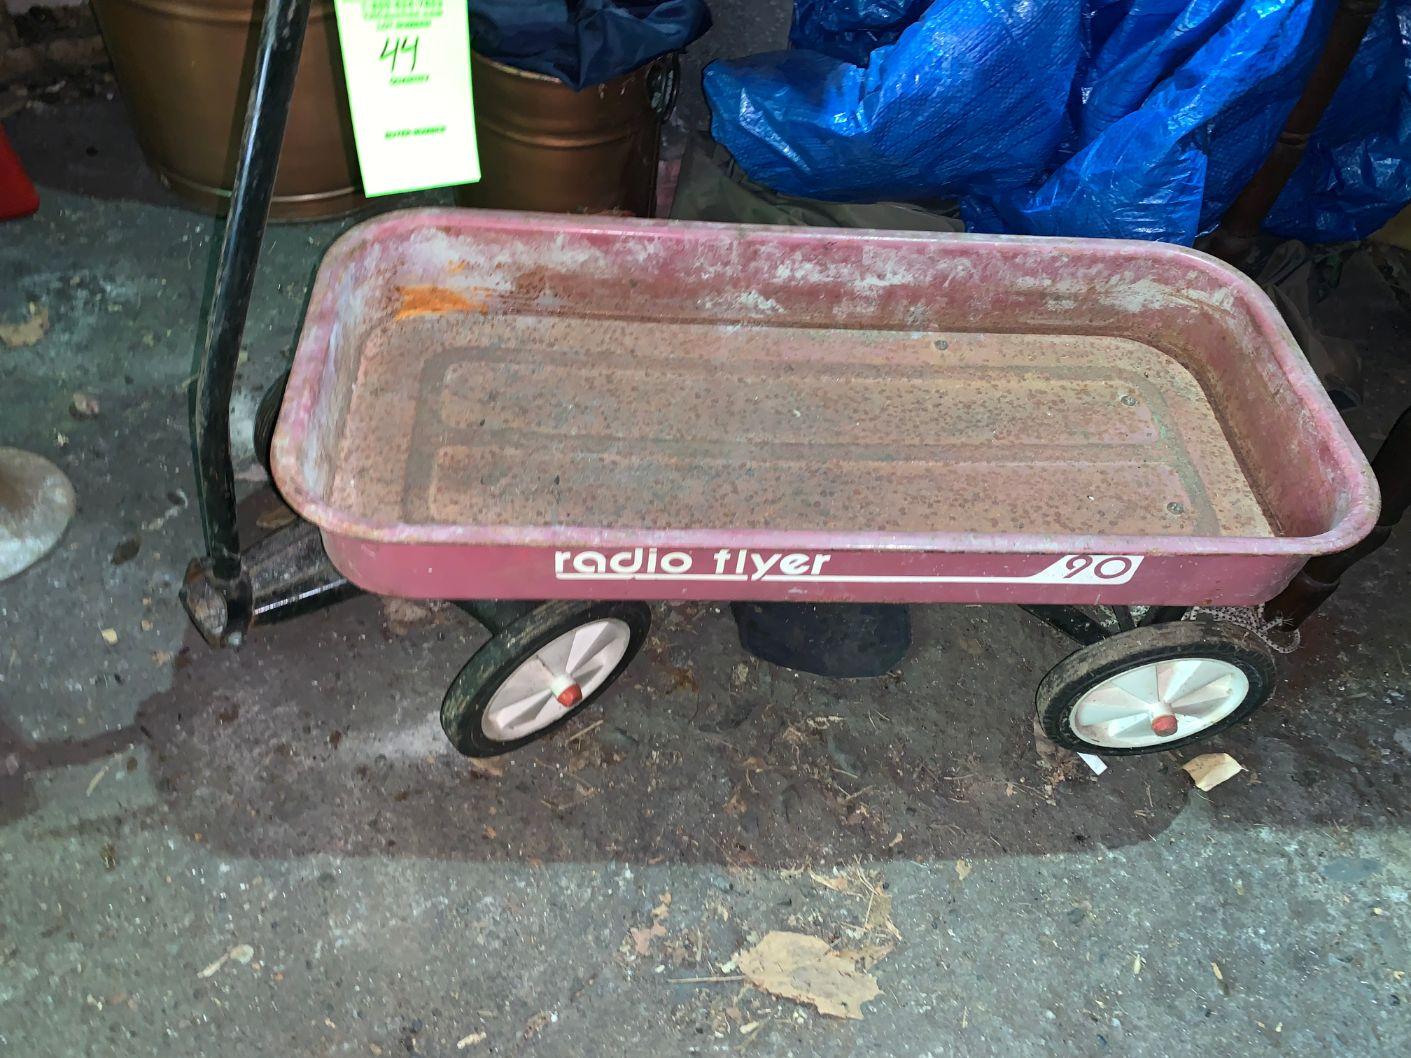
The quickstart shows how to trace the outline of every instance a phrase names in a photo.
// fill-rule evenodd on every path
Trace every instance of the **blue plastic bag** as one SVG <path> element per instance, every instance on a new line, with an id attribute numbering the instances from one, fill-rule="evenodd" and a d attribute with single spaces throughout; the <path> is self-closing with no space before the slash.
<path id="1" fill-rule="evenodd" d="M 829 0 L 797 0 L 791 41 L 803 50 L 711 65 L 705 85 L 714 113 L 713 131 L 754 179 L 792 195 L 853 200 L 959 198 L 969 228 L 980 231 L 1144 238 L 1188 243 L 1214 226 L 1269 151 L 1300 92 L 1325 38 L 1334 0 Z M 1296 175 L 1268 220 L 1272 230 L 1309 239 L 1353 238 L 1373 230 L 1411 196 L 1411 0 L 1386 0 Z"/>
<path id="2" fill-rule="evenodd" d="M 872 49 L 861 67 L 816 51 L 799 49 L 713 63 L 705 71 L 704 88 L 713 113 L 712 131 L 755 180 L 783 193 L 834 200 L 931 199 L 966 189 L 1018 188 L 1044 172 L 1066 129 L 1067 98 L 1079 60 L 1078 19 L 1080 0 L 935 0 L 891 43 Z"/>
<path id="3" fill-rule="evenodd" d="M 1308 146 L 1305 157 L 1266 220 L 1266 228 L 1276 233 L 1311 241 L 1354 240 L 1368 236 L 1388 220 L 1411 198 L 1411 0 L 1384 0 L 1354 60 Z"/>
<path id="4" fill-rule="evenodd" d="M 894 43 L 903 31 L 919 17 L 932 0 L 795 0 L 789 43 L 793 48 L 813 50 L 856 65 L 865 65 L 867 57 L 877 46 Z"/>
<path id="5" fill-rule="evenodd" d="M 710 16 L 704 0 L 469 0 L 470 32 L 476 52 L 514 67 L 553 76 L 576 89 L 605 82 L 628 72 L 661 55 L 683 48 L 710 28 Z"/>
<path id="6" fill-rule="evenodd" d="M 1137 238 L 1189 244 L 1215 224 L 1270 150 L 1303 86 L 1325 33 L 1327 7 L 1314 0 L 1130 0 L 1103 6 L 1126 9 L 1105 38 L 1090 41 L 1093 49 L 1076 82 L 1073 138 L 1060 151 L 1056 167 L 1040 185 L 994 195 L 965 195 L 961 210 L 971 231 Z"/>

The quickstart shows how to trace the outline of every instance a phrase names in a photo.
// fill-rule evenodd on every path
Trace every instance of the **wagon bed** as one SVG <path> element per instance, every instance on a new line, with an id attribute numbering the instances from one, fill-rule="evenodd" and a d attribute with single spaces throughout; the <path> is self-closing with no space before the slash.
<path id="1" fill-rule="evenodd" d="M 292 505 L 320 527 L 333 562 L 363 588 L 405 595 L 477 598 L 695 598 L 934 601 L 1249 603 L 1273 596 L 1309 555 L 1348 546 L 1370 527 L 1377 501 L 1366 466 L 1269 301 L 1238 272 L 1195 252 L 1156 244 L 769 228 L 432 210 L 397 213 L 356 227 L 328 254 L 316 284 L 274 445 L 275 476 Z"/>

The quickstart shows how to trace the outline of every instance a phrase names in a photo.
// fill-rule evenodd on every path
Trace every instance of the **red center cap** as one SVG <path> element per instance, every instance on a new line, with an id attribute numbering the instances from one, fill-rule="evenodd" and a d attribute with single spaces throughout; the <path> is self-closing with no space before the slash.
<path id="1" fill-rule="evenodd" d="M 583 696 L 581 688 L 577 683 L 573 683 L 562 691 L 556 696 L 556 700 L 565 708 L 571 708 L 581 702 Z"/>
<path id="2" fill-rule="evenodd" d="M 1176 733 L 1178 722 L 1176 715 L 1166 714 L 1153 717 L 1151 721 L 1152 732 L 1159 737 L 1168 737 Z"/>

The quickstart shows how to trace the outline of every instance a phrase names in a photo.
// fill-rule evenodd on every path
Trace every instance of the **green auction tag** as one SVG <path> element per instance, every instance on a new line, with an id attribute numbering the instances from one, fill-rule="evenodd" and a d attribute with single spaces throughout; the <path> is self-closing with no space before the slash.
<path id="1" fill-rule="evenodd" d="M 364 193 L 373 196 L 475 182 L 480 179 L 471 88 L 468 4 L 461 0 L 412 0 L 334 0 L 355 140 Z"/>

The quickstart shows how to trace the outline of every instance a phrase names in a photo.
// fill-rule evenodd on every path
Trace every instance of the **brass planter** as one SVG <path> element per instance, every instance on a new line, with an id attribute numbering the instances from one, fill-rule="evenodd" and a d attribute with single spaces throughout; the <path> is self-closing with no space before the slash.
<path id="1" fill-rule="evenodd" d="M 576 213 L 612 213 L 651 216 L 654 210 L 661 125 L 674 100 L 679 68 L 676 55 L 666 55 L 613 80 L 577 92 L 551 76 L 520 70 L 473 53 L 472 70 L 482 181 L 457 190 L 457 202 L 468 206 Z"/>
<path id="2" fill-rule="evenodd" d="M 144 154 L 166 184 L 202 210 L 215 213 L 226 209 L 249 85 L 249 70 L 258 34 L 258 12 L 253 0 L 93 0 L 93 5 Z M 345 214 L 365 204 L 358 187 L 356 163 L 332 5 L 326 0 L 316 0 L 312 8 L 280 161 L 271 216 L 278 219 L 304 219 Z"/>

